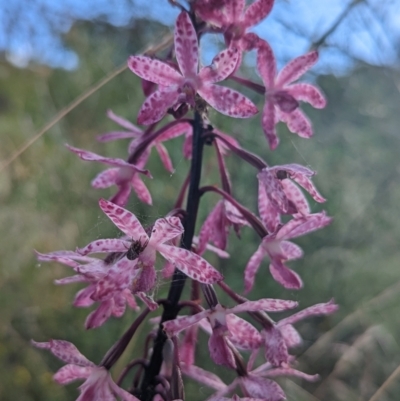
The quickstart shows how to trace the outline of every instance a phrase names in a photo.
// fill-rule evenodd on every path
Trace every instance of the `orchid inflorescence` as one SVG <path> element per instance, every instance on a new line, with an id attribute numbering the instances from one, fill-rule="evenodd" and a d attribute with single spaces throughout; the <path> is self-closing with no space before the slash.
<path id="1" fill-rule="evenodd" d="M 287 314 L 298 306 L 297 301 L 266 298 L 251 301 L 229 288 L 226 278 L 203 257 L 204 252 L 211 251 L 221 258 L 226 258 L 230 227 L 237 233 L 244 227 L 251 227 L 260 236 L 260 245 L 242 271 L 245 294 L 252 290 L 257 272 L 264 258 L 268 256 L 272 278 L 286 289 L 300 289 L 303 285 L 301 277 L 287 266 L 287 262 L 302 257 L 302 249 L 290 240 L 324 227 L 332 221 L 324 212 L 312 213 L 303 189 L 319 204 L 325 201 L 311 181 L 315 171 L 297 164 L 270 166 L 261 158 L 242 147 L 235 138 L 216 129 L 207 117 L 208 107 L 233 118 L 251 118 L 259 111 L 252 101 L 241 93 L 219 83 L 230 79 L 266 97 L 261 119 L 261 126 L 271 150 L 276 149 L 279 143 L 275 126 L 280 121 L 286 123 L 290 131 L 306 139 L 312 136 L 311 124 L 300 108 L 300 101 L 305 101 L 317 108 L 325 107 L 325 99 L 317 87 L 306 83 L 293 83 L 317 62 L 318 52 L 312 51 L 293 60 L 278 74 L 272 47 L 263 39 L 248 30 L 266 17 L 272 9 L 273 0 L 257 0 L 246 8 L 244 0 L 193 0 L 187 10 L 175 1 L 170 2 L 182 9 L 175 23 L 173 48 L 163 60 L 142 55 L 129 57 L 129 69 L 142 79 L 146 97 L 136 120 L 147 128 L 141 129 L 109 110 L 108 117 L 125 129 L 106 133 L 97 138 L 102 142 L 129 138 L 128 157 L 124 159 L 110 158 L 71 146 L 67 148 L 84 160 L 98 162 L 111 166 L 91 181 L 94 188 L 118 187 L 110 200 L 100 199 L 99 205 L 102 211 L 123 234 L 119 238 L 98 239 L 81 248 L 37 254 L 39 261 L 57 262 L 72 268 L 74 275 L 57 280 L 55 284 L 85 283 L 86 287 L 77 292 L 73 305 L 79 307 L 97 306 L 86 318 L 85 327 L 89 330 L 104 325 L 110 317 L 121 317 L 128 307 L 139 314 L 130 327 L 97 365 L 86 358 L 68 341 L 31 342 L 37 347 L 49 350 L 66 364 L 53 377 L 58 383 L 65 384 L 77 379 L 85 379 L 78 401 L 139 400 L 177 401 L 185 399 L 182 375 L 191 378 L 216 391 L 208 401 L 277 401 L 285 399 L 285 394 L 274 378 L 289 375 L 314 382 L 319 375 L 302 373 L 294 368 L 294 357 L 288 352 L 303 341 L 293 324 L 308 317 L 331 314 L 338 309 L 333 301 L 312 306 L 298 312 Z M 185 136 L 183 156 L 191 161 L 191 170 L 170 213 L 145 228 L 134 214 L 125 208 L 132 190 L 143 203 L 152 204 L 153 199 L 141 176 L 152 176 L 146 166 L 152 147 L 156 149 L 166 169 L 172 173 L 174 167 L 164 143 L 181 135 Z M 131 367 L 126 368 L 116 384 L 108 372 L 123 353 L 139 326 L 145 322 L 150 312 L 162 308 L 163 312 L 157 320 L 152 351 L 146 351 L 143 359 L 129 365 L 142 364 L 141 374 L 126 391 L 119 386 Z M 259 217 L 235 199 L 225 159 L 229 151 L 257 169 Z M 207 333 L 210 359 L 214 363 L 236 372 L 237 376 L 231 384 L 225 384 L 218 376 L 196 365 L 195 354 L 199 328 Z M 206 142 L 215 147 L 222 186 L 200 186 L 203 147 Z M 209 66 L 199 67 L 199 43 L 204 33 L 223 34 L 227 48 L 216 55 Z M 257 51 L 257 68 L 263 84 L 237 76 L 244 52 Z M 202 225 L 196 238 L 195 227 L 200 198 L 208 192 L 215 192 L 221 197 Z M 156 258 L 164 260 L 161 276 L 172 283 L 167 299 L 156 299 L 154 290 L 157 282 Z M 215 285 L 232 299 L 234 306 L 226 307 L 220 303 Z M 192 287 L 190 300 L 181 300 L 182 288 L 189 279 Z M 286 317 L 274 321 L 269 314 L 284 312 Z M 160 128 L 156 127 L 168 115 L 173 116 Z M 181 308 L 189 308 L 190 314 L 180 315 Z M 242 314 L 252 319 L 255 325 L 244 319 Z M 137 300 L 145 306 L 141 313 Z M 194 118 L 184 116 L 192 110 Z M 186 210 L 181 208 L 186 195 Z"/>

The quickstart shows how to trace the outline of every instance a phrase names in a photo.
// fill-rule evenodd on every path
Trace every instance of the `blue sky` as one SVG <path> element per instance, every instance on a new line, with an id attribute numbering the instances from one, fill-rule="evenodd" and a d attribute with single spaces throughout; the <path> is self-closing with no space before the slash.
<path id="1" fill-rule="evenodd" d="M 124 26 L 133 18 L 150 18 L 172 27 L 178 12 L 176 8 L 170 6 L 167 0 L 57 0 L 11 0 L 0 3 L 0 49 L 6 51 L 8 60 L 22 68 L 32 60 L 58 68 L 74 69 L 79 67 L 79 59 L 72 49 L 66 49 L 58 35 L 51 32 L 46 24 L 41 23 L 43 12 L 49 15 L 57 32 L 68 32 L 74 22 L 80 19 L 87 20 L 102 18 L 117 26 Z M 317 68 L 319 73 L 333 72 L 337 74 L 346 73 L 354 64 L 355 59 L 375 65 L 387 65 L 397 67 L 399 62 L 400 36 L 400 0 L 364 0 L 357 3 L 346 16 L 339 26 L 327 40 L 327 46 L 320 49 L 320 61 Z M 307 51 L 311 43 L 319 39 L 335 22 L 343 12 L 355 0 L 276 0 L 272 13 L 254 29 L 261 37 L 269 41 L 275 52 L 280 65 Z M 223 41 L 214 35 L 208 35 L 203 43 L 208 51 L 203 51 L 203 57 L 206 63 Z M 32 28 L 39 35 L 32 35 Z M 249 62 L 253 61 L 250 55 Z"/>

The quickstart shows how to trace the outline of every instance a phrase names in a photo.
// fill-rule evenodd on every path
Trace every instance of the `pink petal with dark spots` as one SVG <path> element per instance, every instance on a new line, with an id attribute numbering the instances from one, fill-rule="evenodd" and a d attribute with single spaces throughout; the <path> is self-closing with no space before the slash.
<path id="1" fill-rule="evenodd" d="M 280 223 L 280 215 L 277 208 L 274 206 L 267 195 L 266 189 L 264 183 L 260 180 L 257 181 L 259 182 L 258 189 L 258 207 L 260 216 L 269 233 L 274 233 Z"/>
<path id="2" fill-rule="evenodd" d="M 288 348 L 293 348 L 298 346 L 302 344 L 302 339 L 300 335 L 296 329 L 291 325 L 287 324 L 282 326 L 278 325 L 279 330 L 281 333 L 283 337 Z"/>
<path id="3" fill-rule="evenodd" d="M 116 182 L 120 168 L 112 168 L 110 169 L 104 170 L 104 171 L 100 173 L 92 180 L 91 184 L 93 188 L 102 189 L 107 188 L 113 185 L 116 185 Z"/>
<path id="4" fill-rule="evenodd" d="M 146 56 L 130 56 L 128 60 L 128 65 L 131 71 L 143 79 L 156 83 L 160 85 L 167 86 L 178 84 L 182 78 L 182 75 L 168 64 L 156 59 L 152 59 Z"/>
<path id="5" fill-rule="evenodd" d="M 228 387 L 225 384 L 217 375 L 207 371 L 194 365 L 188 366 L 183 365 L 182 368 L 183 373 L 193 379 L 215 390 L 219 391 L 223 390 Z"/>
<path id="6" fill-rule="evenodd" d="M 278 327 L 287 325 L 288 324 L 293 324 L 306 318 L 313 316 L 319 316 L 328 315 L 336 312 L 339 308 L 337 304 L 336 305 L 332 299 L 330 302 L 326 303 L 317 304 L 305 309 L 278 322 Z"/>
<path id="7" fill-rule="evenodd" d="M 230 334 L 229 339 L 236 347 L 242 350 L 254 350 L 260 347 L 262 343 L 262 338 L 260 334 L 257 329 L 245 320 L 238 317 L 233 314 L 229 314 L 226 318 L 227 326 Z"/>
<path id="8" fill-rule="evenodd" d="M 290 131 L 297 134 L 303 138 L 310 138 L 313 134 L 311 122 L 309 120 L 300 109 L 297 109 L 292 112 L 288 113 L 280 112 L 279 115 L 279 119 L 287 124 Z"/>
<path id="9" fill-rule="evenodd" d="M 298 302 L 289 300 L 271 299 L 266 298 L 264 299 L 260 299 L 256 301 L 247 301 L 234 307 L 227 310 L 227 314 L 228 313 L 253 312 L 262 310 L 269 312 L 277 312 L 284 311 L 290 309 L 296 308 L 298 306 Z"/>
<path id="10" fill-rule="evenodd" d="M 93 367 L 81 366 L 74 365 L 72 364 L 68 364 L 59 369 L 53 376 L 53 378 L 57 383 L 62 385 L 71 383 L 73 381 L 80 379 L 87 379 L 93 371 Z"/>
<path id="11" fill-rule="evenodd" d="M 272 150 L 276 149 L 279 143 L 279 140 L 277 136 L 276 131 L 275 124 L 276 126 L 275 118 L 276 120 L 275 113 L 275 107 L 272 101 L 267 100 L 265 104 L 263 109 L 262 120 L 262 127 L 267 140 L 271 149 Z"/>
<path id="12" fill-rule="evenodd" d="M 102 210 L 117 227 L 123 232 L 130 237 L 137 239 L 142 238 L 147 239 L 148 237 L 144 229 L 139 221 L 136 216 L 127 210 L 112 203 L 104 199 L 100 199 L 99 204 Z"/>
<path id="13" fill-rule="evenodd" d="M 295 184 L 288 179 L 281 180 L 281 185 L 286 196 L 289 201 L 292 202 L 296 209 L 297 213 L 304 215 L 310 214 L 310 210 L 308 202 L 303 193 Z"/>
<path id="14" fill-rule="evenodd" d="M 147 205 L 152 205 L 152 198 L 150 193 L 147 187 L 144 183 L 140 176 L 136 174 L 132 177 L 131 184 L 134 191 L 140 200 L 144 203 L 149 204 Z"/>
<path id="15" fill-rule="evenodd" d="M 92 298 L 92 296 L 95 290 L 95 285 L 89 285 L 89 286 L 85 288 L 80 290 L 75 296 L 75 298 L 73 304 L 76 307 L 87 307 L 91 306 L 95 302 Z"/>
<path id="16" fill-rule="evenodd" d="M 262 375 L 264 377 L 268 377 L 272 378 L 284 376 L 295 377 L 303 379 L 312 382 L 319 380 L 319 375 L 310 375 L 292 368 L 287 367 L 284 367 L 280 368 L 271 369 L 263 373 Z"/>
<path id="17" fill-rule="evenodd" d="M 276 82 L 276 87 L 281 87 L 290 83 L 296 80 L 300 77 L 307 71 L 317 62 L 318 58 L 318 51 L 313 51 L 301 56 L 294 59 L 285 66 L 280 72 L 277 77 Z"/>
<path id="18" fill-rule="evenodd" d="M 314 200 L 320 203 L 322 203 L 326 201 L 326 199 L 321 195 L 308 177 L 304 175 L 297 174 L 297 175 L 292 178 L 308 192 L 310 193 Z M 304 213 L 302 214 L 306 214 L 308 213 Z"/>
<path id="19" fill-rule="evenodd" d="M 175 52 L 178 64 L 182 73 L 186 77 L 192 77 L 196 75 L 198 70 L 198 62 L 199 64 L 198 55 L 199 52 L 197 35 L 189 15 L 185 12 L 181 12 L 176 21 L 174 36 Z"/>
<path id="20" fill-rule="evenodd" d="M 255 276 L 264 257 L 265 257 L 267 253 L 261 245 L 257 250 L 252 256 L 249 261 L 245 269 L 244 275 L 245 291 L 243 292 L 247 293 L 251 290 L 254 284 L 255 278 Z"/>
<path id="21" fill-rule="evenodd" d="M 289 359 L 289 356 L 286 343 L 282 334 L 276 327 L 270 329 L 262 331 L 262 335 L 264 340 L 265 348 L 265 357 L 268 362 L 275 366 L 279 366 L 283 363 L 287 363 Z"/>
<path id="22" fill-rule="evenodd" d="M 271 48 L 269 44 L 265 41 L 261 40 L 257 54 L 257 67 L 263 82 L 267 90 L 273 88 L 276 74 L 276 62 L 275 57 Z"/>
<path id="23" fill-rule="evenodd" d="M 243 386 L 247 392 L 251 397 L 260 398 L 265 401 L 281 401 L 286 399 L 285 395 L 283 391 L 279 385 L 273 381 L 264 378 L 251 375 L 246 376 L 241 378 Z"/>
<path id="24" fill-rule="evenodd" d="M 248 7 L 244 14 L 243 22 L 246 27 L 250 27 L 255 25 L 262 21 L 263 19 L 267 17 L 271 10 L 274 4 L 274 0 L 257 0 Z"/>
<path id="25" fill-rule="evenodd" d="M 91 367 L 95 365 L 79 352 L 79 350 L 71 343 L 67 341 L 61 340 L 49 340 L 49 342 L 37 342 L 31 339 L 31 342 L 35 347 L 49 350 L 58 358 L 64 362 L 69 364 L 73 364 L 81 366 Z"/>
<path id="26" fill-rule="evenodd" d="M 184 230 L 181 221 L 178 217 L 172 216 L 167 217 L 163 218 L 156 220 L 156 221 L 151 232 L 150 242 L 154 247 L 158 244 L 162 244 L 175 238 L 182 234 Z"/>
<path id="27" fill-rule="evenodd" d="M 281 212 L 285 213 L 288 209 L 288 200 L 280 182 L 271 171 L 267 167 L 259 172 L 257 176 L 260 181 L 264 184 L 267 196 L 268 196 L 272 204 Z"/>
<path id="28" fill-rule="evenodd" d="M 298 83 L 294 84 L 287 88 L 285 90 L 296 99 L 300 101 L 304 101 L 309 103 L 314 107 L 320 109 L 324 108 L 326 105 L 326 100 L 324 96 L 319 89 L 314 86 L 310 84 L 304 83 Z"/>
<path id="29" fill-rule="evenodd" d="M 278 233 L 277 237 L 286 239 L 295 238 L 317 230 L 326 226 L 332 222 L 332 218 L 328 217 L 324 212 L 310 215 L 296 221 L 291 220 L 284 226 L 281 229 Z"/>
<path id="30" fill-rule="evenodd" d="M 95 310 L 90 313 L 87 317 L 85 321 L 85 328 L 89 330 L 90 329 L 97 328 L 103 325 L 108 319 L 111 315 L 114 304 L 113 298 L 108 300 L 101 302 L 100 306 Z"/>
<path id="31" fill-rule="evenodd" d="M 300 258 L 303 256 L 303 252 L 301 248 L 297 245 L 291 242 L 287 241 L 282 241 L 280 244 L 281 249 L 284 256 L 285 260 L 292 260 Z"/>
<path id="32" fill-rule="evenodd" d="M 157 250 L 161 253 L 163 257 L 172 263 L 180 270 L 190 278 L 205 284 L 213 284 L 223 279 L 222 275 L 204 259 L 190 251 L 180 248 L 163 244 L 157 246 Z"/>
<path id="33" fill-rule="evenodd" d="M 236 364 L 235 359 L 233 353 L 228 344 L 224 336 L 220 334 L 213 331 L 209 339 L 208 344 L 211 359 L 215 364 L 225 366 L 232 369 L 236 369 Z"/>
<path id="34" fill-rule="evenodd" d="M 190 316 L 179 316 L 172 320 L 167 321 L 163 323 L 163 328 L 170 336 L 178 334 L 181 331 L 195 324 L 201 320 L 209 316 L 211 311 L 207 310 L 195 314 Z"/>
<path id="35" fill-rule="evenodd" d="M 303 283 L 299 275 L 284 265 L 281 261 L 277 260 L 273 260 L 269 267 L 272 275 L 275 280 L 285 288 L 290 289 L 299 289 L 303 287 Z"/>
<path id="36" fill-rule="evenodd" d="M 148 125 L 152 124 L 159 121 L 164 117 L 166 113 L 168 108 L 174 106 L 178 99 L 179 95 L 178 91 L 178 87 L 171 87 L 166 90 L 162 91 L 158 90 L 152 94 L 146 99 L 141 108 L 139 112 L 137 120 L 139 124 Z"/>
<path id="37" fill-rule="evenodd" d="M 121 159 L 115 158 L 111 158 L 103 157 L 92 152 L 80 149 L 67 145 L 66 146 L 69 150 L 77 154 L 82 160 L 89 161 L 96 161 L 105 164 L 118 167 L 122 167 L 136 171 L 146 175 L 150 176 L 149 170 L 144 170 L 140 168 L 133 164 L 128 163 Z"/>
<path id="38" fill-rule="evenodd" d="M 205 251 L 207 243 L 211 241 L 217 245 L 221 249 L 225 249 L 227 244 L 227 238 L 228 230 L 227 221 L 224 217 L 224 205 L 223 201 L 219 201 L 212 211 L 210 213 L 204 222 L 200 230 L 199 237 L 199 241 L 197 249 L 197 253 L 201 254 Z"/>
<path id="39" fill-rule="evenodd" d="M 131 242 L 117 239 L 104 239 L 100 240 L 96 240 L 90 243 L 82 248 L 77 248 L 77 252 L 84 255 L 95 253 L 119 252 L 125 252 L 130 248 L 130 243 Z"/>
<path id="40" fill-rule="evenodd" d="M 203 82 L 208 84 L 213 83 L 219 82 L 226 79 L 228 77 L 234 72 L 237 66 L 240 52 L 236 49 L 232 48 L 228 48 L 221 52 L 216 55 L 212 61 L 211 65 L 204 68 L 200 71 L 199 76 Z"/>
<path id="41" fill-rule="evenodd" d="M 174 172 L 174 168 L 168 152 L 164 145 L 163 145 L 160 143 L 155 143 L 155 146 L 162 162 L 166 170 L 172 173 Z"/>
<path id="42" fill-rule="evenodd" d="M 212 107 L 221 113 L 236 118 L 247 118 L 255 115 L 258 111 L 255 105 L 246 97 L 233 89 L 211 84 L 212 85 L 206 85 L 198 90 L 199 95 L 203 97 Z"/>

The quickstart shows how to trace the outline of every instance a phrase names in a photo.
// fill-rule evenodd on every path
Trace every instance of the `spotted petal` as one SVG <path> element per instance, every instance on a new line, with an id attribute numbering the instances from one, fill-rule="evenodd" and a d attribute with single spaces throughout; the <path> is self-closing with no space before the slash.
<path id="1" fill-rule="evenodd" d="M 141 238 L 148 239 L 148 237 L 144 229 L 139 221 L 136 216 L 127 210 L 112 203 L 104 199 L 100 199 L 99 204 L 101 208 L 110 220 L 123 232 L 130 237 L 137 239 Z"/>
<path id="2" fill-rule="evenodd" d="M 256 107 L 248 98 L 236 91 L 229 88 L 212 84 L 210 85 L 206 85 L 199 89 L 198 92 L 212 107 L 221 113 L 236 118 L 247 118 L 255 115 L 258 111 Z"/>
<path id="3" fill-rule="evenodd" d="M 163 257 L 172 263 L 180 270 L 189 277 L 204 284 L 212 284 L 222 280 L 223 276 L 204 259 L 190 251 L 180 248 L 163 244 L 157 246 L 157 250 L 161 253 Z"/>

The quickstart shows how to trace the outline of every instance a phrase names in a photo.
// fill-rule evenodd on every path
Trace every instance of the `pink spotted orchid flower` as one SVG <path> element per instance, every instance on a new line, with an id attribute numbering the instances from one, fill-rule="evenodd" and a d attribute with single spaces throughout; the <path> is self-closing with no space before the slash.
<path id="1" fill-rule="evenodd" d="M 323 95 L 318 88 L 310 84 L 304 83 L 293 83 L 315 64 L 318 59 L 318 54 L 316 50 L 296 58 L 290 62 L 277 74 L 276 71 L 276 60 L 271 48 L 267 42 L 262 41 L 258 48 L 257 59 L 257 67 L 265 87 L 265 96 L 266 100 L 263 111 L 262 118 L 262 126 L 271 149 L 275 149 L 278 146 L 279 140 L 277 136 L 275 126 L 278 121 L 282 121 L 286 123 L 290 131 L 297 134 L 301 137 L 308 138 L 313 135 L 311 124 L 308 119 L 299 108 L 299 101 L 304 101 L 309 103 L 316 108 L 322 108 L 326 106 L 326 101 Z"/>
<path id="2" fill-rule="evenodd" d="M 195 2 L 195 11 L 204 21 L 220 29 L 223 33 L 227 46 L 236 47 L 242 50 L 248 50 L 253 48 L 258 38 L 255 34 L 246 32 L 248 29 L 256 25 L 268 16 L 273 6 L 274 0 L 257 0 L 250 5 L 245 9 L 246 4 L 245 0 L 199 0 Z"/>
<path id="3" fill-rule="evenodd" d="M 76 250 L 80 254 L 85 255 L 93 253 L 100 253 L 127 252 L 134 240 L 136 244 L 140 243 L 140 252 L 131 261 L 131 269 L 139 269 L 140 274 L 133 284 L 134 292 L 148 292 L 154 287 L 156 278 L 155 265 L 157 251 L 161 254 L 164 258 L 189 277 L 202 283 L 209 284 L 222 280 L 223 276 L 204 259 L 191 251 L 175 246 L 166 244 L 183 233 L 183 227 L 178 217 L 168 217 L 156 220 L 149 236 L 134 214 L 102 198 L 99 203 L 102 210 L 107 216 L 131 241 L 124 239 L 107 239 L 94 241 L 83 248 Z"/>
<path id="4" fill-rule="evenodd" d="M 324 227 L 331 223 L 332 219 L 323 212 L 300 217 L 292 220 L 282 226 L 275 232 L 264 237 L 259 247 L 250 259 L 245 269 L 244 280 L 246 293 L 252 289 L 255 280 L 255 276 L 264 257 L 268 255 L 270 259 L 270 271 L 274 279 L 285 288 L 292 289 L 300 289 L 303 284 L 299 275 L 287 267 L 284 263 L 289 260 L 300 258 L 303 253 L 300 247 L 287 240 L 304 235 Z"/>
<path id="5" fill-rule="evenodd" d="M 73 305 L 77 307 L 90 307 L 96 302 L 100 303 L 99 307 L 90 313 L 85 322 L 85 328 L 90 329 L 99 327 L 107 321 L 112 316 L 119 318 L 124 314 L 126 305 L 137 311 L 138 307 L 130 287 L 133 281 L 139 274 L 139 270 L 130 269 L 131 262 L 120 255 L 116 259 L 104 260 L 81 255 L 72 251 L 58 251 L 46 254 L 37 253 L 38 260 L 42 262 L 57 262 L 70 267 L 78 274 L 54 281 L 56 285 L 62 285 L 80 282 L 88 283 L 88 286 L 77 293 L 74 300 Z M 104 291 L 104 282 L 112 278 L 112 272 L 118 272 L 119 279 L 120 283 L 126 283 L 125 285 L 115 286 L 113 291 Z M 143 294 L 136 294 L 146 303 L 147 299 Z M 155 308 L 151 305 L 147 305 L 152 309 Z"/>
<path id="6" fill-rule="evenodd" d="M 164 329 L 171 337 L 199 322 L 203 319 L 208 319 L 211 325 L 212 331 L 208 344 L 211 358 L 217 364 L 224 365 L 233 368 L 237 367 L 230 345 L 230 337 L 235 338 L 235 341 L 244 347 L 248 347 L 247 343 L 252 340 L 244 333 L 246 326 L 241 319 L 230 319 L 228 327 L 227 317 L 232 314 L 243 312 L 252 312 L 262 310 L 270 312 L 279 312 L 297 307 L 298 303 L 294 301 L 290 301 L 273 299 L 261 299 L 257 301 L 248 301 L 236 306 L 232 308 L 226 308 L 218 304 L 213 308 L 206 310 L 190 316 L 181 316 L 169 321 L 163 323 Z"/>
<path id="7" fill-rule="evenodd" d="M 258 202 L 260 215 L 268 231 L 274 233 L 280 224 L 280 214 L 289 214 L 296 217 L 306 216 L 310 214 L 310 209 L 307 200 L 297 185 L 298 184 L 308 192 L 316 202 L 321 203 L 326 201 L 315 187 L 310 178 L 316 174 L 309 168 L 296 164 L 290 164 L 263 168 L 257 175 L 259 182 L 259 191 Z"/>
<path id="8" fill-rule="evenodd" d="M 78 349 L 71 343 L 63 340 L 51 340 L 48 342 L 37 342 L 32 340 L 32 344 L 37 348 L 46 349 L 50 351 L 58 358 L 67 364 L 52 376 L 56 382 L 63 385 L 68 384 L 76 380 L 84 379 L 85 381 L 79 388 L 81 394 L 76 401 L 115 401 L 119 398 L 124 401 L 140 401 L 135 397 L 115 384 L 106 368 L 102 366 L 97 366 L 80 353 Z"/>
<path id="9" fill-rule="evenodd" d="M 167 129 L 163 129 L 163 133 L 154 140 L 147 148 L 155 147 L 166 170 L 173 174 L 174 171 L 173 165 L 167 150 L 163 144 L 163 142 L 173 139 L 181 135 L 191 138 L 192 132 L 192 125 L 186 121 L 178 121 L 168 124 Z M 150 133 L 146 133 L 127 120 L 117 115 L 110 110 L 107 111 L 107 116 L 128 131 L 116 131 L 108 132 L 97 137 L 97 140 L 101 142 L 107 142 L 115 140 L 128 138 L 132 139 L 128 147 L 128 153 L 132 154 L 135 150 L 143 138 L 144 135 L 149 135 Z"/>
<path id="10" fill-rule="evenodd" d="M 214 84 L 227 78 L 236 68 L 240 56 L 238 49 L 230 48 L 219 53 L 213 60 L 211 65 L 202 69 L 198 73 L 199 57 L 199 48 L 196 32 L 189 16 L 186 12 L 182 12 L 177 19 L 175 29 L 175 52 L 179 70 L 172 67 L 168 64 L 161 61 L 144 56 L 131 56 L 128 61 L 129 68 L 141 78 L 159 85 L 159 89 L 150 95 L 143 104 L 138 114 L 138 123 L 148 125 L 156 122 L 163 118 L 168 109 L 186 103 L 193 107 L 195 103 L 195 94 L 197 93 L 215 109 L 223 114 L 238 118 L 245 118 L 250 117 L 257 113 L 257 107 L 247 98 L 238 92 L 226 87 L 219 86 Z"/>
<path id="11" fill-rule="evenodd" d="M 114 185 L 118 187 L 118 191 L 110 200 L 114 203 L 123 206 L 127 203 L 132 189 L 133 189 L 141 201 L 148 204 L 152 204 L 151 194 L 138 173 L 141 172 L 151 177 L 147 170 L 142 170 L 147 161 L 149 154 L 146 150 L 135 165 L 118 158 L 112 158 L 104 157 L 95 153 L 67 145 L 68 149 L 79 156 L 82 160 L 99 162 L 113 167 L 105 170 L 99 174 L 93 179 L 91 184 L 94 188 L 101 189 L 108 188 Z"/>

